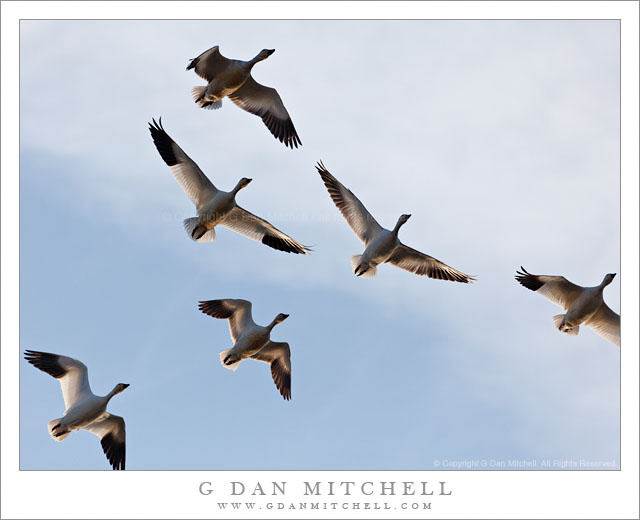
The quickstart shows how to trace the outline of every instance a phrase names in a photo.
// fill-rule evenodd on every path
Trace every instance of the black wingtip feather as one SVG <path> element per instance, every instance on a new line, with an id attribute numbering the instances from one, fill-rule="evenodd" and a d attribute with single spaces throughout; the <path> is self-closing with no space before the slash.
<path id="1" fill-rule="evenodd" d="M 126 443 L 118 442 L 112 433 L 107 433 L 101 440 L 101 444 L 104 452 L 113 470 L 125 470 L 126 448 Z"/>
<path id="2" fill-rule="evenodd" d="M 284 400 L 291 401 L 291 374 L 284 367 L 280 361 L 277 359 L 271 363 L 271 371 L 273 380 Z"/>
<path id="3" fill-rule="evenodd" d="M 333 187 L 335 189 L 339 188 L 336 185 L 337 180 L 328 170 L 325 166 L 322 161 L 318 161 L 318 162 L 315 166 L 323 181 L 326 187 L 329 188 Z"/>
<path id="4" fill-rule="evenodd" d="M 154 143 L 160 155 L 167 165 L 171 167 L 178 163 L 178 161 L 173 148 L 174 141 L 166 132 L 163 127 L 160 118 L 158 123 L 153 118 L 151 123 L 149 123 L 149 129 Z"/>
<path id="5" fill-rule="evenodd" d="M 310 250 L 304 246 L 301 248 L 280 237 L 265 234 L 261 242 L 266 245 L 280 251 L 297 254 L 304 254 Z"/>
<path id="6" fill-rule="evenodd" d="M 266 112 L 261 118 L 273 136 L 287 147 L 292 148 L 298 148 L 298 145 L 302 146 L 302 143 L 298 135 L 294 125 L 291 119 L 283 120 L 276 118 L 273 114 Z"/>
<path id="7" fill-rule="evenodd" d="M 31 350 L 26 350 L 24 358 L 31 364 L 42 371 L 47 373 L 55 378 L 59 378 L 63 377 L 67 374 L 67 370 L 60 365 L 58 360 L 59 356 L 56 354 L 49 353 Z"/>
<path id="8" fill-rule="evenodd" d="M 541 288 L 544 284 L 537 275 L 533 275 L 529 273 L 521 266 L 521 271 L 516 271 L 515 279 L 523 286 L 533 291 L 536 291 Z"/>
<path id="9" fill-rule="evenodd" d="M 234 309 L 231 309 L 224 304 L 223 300 L 211 300 L 207 301 L 200 301 L 198 304 L 198 309 L 205 314 L 215 318 L 222 319 L 227 319 L 231 317 L 234 313 Z"/>

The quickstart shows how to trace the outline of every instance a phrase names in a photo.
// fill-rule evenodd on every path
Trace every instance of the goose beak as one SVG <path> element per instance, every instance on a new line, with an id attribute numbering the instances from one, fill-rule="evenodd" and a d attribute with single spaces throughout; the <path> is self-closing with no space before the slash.
<path id="1" fill-rule="evenodd" d="M 275 49 L 267 49 L 268 55 L 268 56 L 272 55 L 275 51 Z"/>
<path id="2" fill-rule="evenodd" d="M 131 385 L 129 384 L 123 384 L 123 386 L 125 389 L 129 387 Z"/>

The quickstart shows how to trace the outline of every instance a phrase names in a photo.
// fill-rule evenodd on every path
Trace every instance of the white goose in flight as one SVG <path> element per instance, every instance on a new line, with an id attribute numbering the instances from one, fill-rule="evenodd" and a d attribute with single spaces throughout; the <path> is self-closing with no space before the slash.
<path id="1" fill-rule="evenodd" d="M 350 258 L 355 275 L 367 278 L 376 276 L 377 270 L 377 265 L 387 262 L 415 274 L 427 276 L 431 278 L 466 283 L 472 283 L 476 279 L 457 270 L 430 256 L 404 245 L 398 238 L 398 233 L 401 226 L 407 222 L 411 215 L 405 214 L 400 216 L 394 228 L 390 231 L 382 227 L 367 210 L 358 198 L 335 178 L 320 161 L 316 167 L 333 201 L 344 217 L 354 232 L 366 247 L 362 255 L 355 255 Z"/>
<path id="2" fill-rule="evenodd" d="M 553 323 L 557 329 L 570 335 L 578 335 L 580 324 L 584 324 L 592 329 L 599 335 L 620 348 L 620 316 L 609 308 L 603 300 L 603 289 L 611 283 L 616 275 L 611 273 L 606 275 L 600 285 L 593 287 L 582 287 L 572 283 L 562 276 L 532 275 L 521 266 L 521 271 L 516 271 L 516 280 L 525 287 L 542 295 L 550 301 L 564 309 L 567 313 L 553 316 Z"/>
<path id="3" fill-rule="evenodd" d="M 107 405 L 113 396 L 125 390 L 130 384 L 119 383 L 105 396 L 97 396 L 92 393 L 89 383 L 87 367 L 81 362 L 70 357 L 49 353 L 30 350 L 26 350 L 25 359 L 37 368 L 49 374 L 60 381 L 66 409 L 63 417 L 52 420 L 48 424 L 49 435 L 57 441 L 62 441 L 74 430 L 84 429 L 100 437 L 103 450 L 109 462 L 114 470 L 125 470 L 126 440 L 125 423 L 123 418 L 106 412 Z"/>
<path id="4" fill-rule="evenodd" d="M 291 119 L 278 93 L 275 89 L 261 85 L 252 78 L 251 71 L 255 64 L 267 58 L 276 51 L 265 49 L 252 59 L 247 61 L 229 59 L 222 56 L 219 50 L 219 46 L 214 46 L 192 60 L 186 70 L 194 69 L 197 75 L 209 83 L 205 86 L 199 86 L 192 89 L 194 100 L 199 107 L 209 109 L 219 109 L 222 104 L 222 99 L 226 96 L 239 107 L 261 118 L 274 137 L 287 146 L 292 148 L 302 144 Z"/>
<path id="5" fill-rule="evenodd" d="M 273 381 L 285 400 L 291 400 L 291 370 L 290 349 L 287 342 L 275 342 L 270 339 L 270 333 L 275 326 L 287 319 L 289 315 L 279 313 L 270 324 L 264 327 L 258 325 L 252 320 L 251 302 L 240 299 L 220 299 L 199 302 L 198 308 L 204 313 L 215 318 L 229 320 L 230 335 L 234 343 L 233 348 L 220 351 L 220 361 L 225 368 L 235 371 L 242 359 L 250 358 L 270 364 Z"/>
<path id="6" fill-rule="evenodd" d="M 155 119 L 149 125 L 150 132 L 157 150 L 180 185 L 196 206 L 197 216 L 184 220 L 185 229 L 192 240 L 199 242 L 214 241 L 216 236 L 215 226 L 222 225 L 251 239 L 259 241 L 272 248 L 290 253 L 303 254 L 310 252 L 309 248 L 300 244 L 276 228 L 271 224 L 238 206 L 235 199 L 239 190 L 247 186 L 253 179 L 241 178 L 234 189 L 229 192 L 218 190 L 193 160 L 189 158 L 186 154 L 165 131 L 160 122 L 156 123 Z"/>

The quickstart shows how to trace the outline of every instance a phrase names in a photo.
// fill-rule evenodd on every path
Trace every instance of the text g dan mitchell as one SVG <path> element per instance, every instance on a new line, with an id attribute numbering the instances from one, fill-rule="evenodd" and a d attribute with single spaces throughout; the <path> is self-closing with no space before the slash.
<path id="1" fill-rule="evenodd" d="M 452 494 L 447 485 L 446 481 L 431 482 L 427 481 L 366 481 L 362 482 L 348 481 L 337 482 L 333 481 L 323 481 L 309 482 L 305 481 L 301 484 L 302 488 L 295 490 L 297 495 L 300 491 L 307 496 L 350 496 L 354 495 L 373 496 L 447 496 Z M 211 481 L 200 482 L 198 489 L 200 494 L 207 496 L 219 495 L 236 496 L 287 496 L 287 481 L 275 482 L 249 482 L 233 481 L 223 484 L 221 490 L 218 484 L 215 489 Z"/>

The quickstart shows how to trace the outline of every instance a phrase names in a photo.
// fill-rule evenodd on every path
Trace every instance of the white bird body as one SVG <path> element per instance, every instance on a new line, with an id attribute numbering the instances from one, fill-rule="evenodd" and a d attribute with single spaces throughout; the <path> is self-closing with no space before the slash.
<path id="1" fill-rule="evenodd" d="M 516 279 L 523 286 L 544 296 L 550 301 L 564 309 L 566 313 L 553 316 L 553 324 L 559 331 L 572 335 L 578 335 L 580 325 L 584 324 L 589 327 L 595 332 L 618 347 L 620 346 L 620 316 L 609 308 L 603 300 L 603 289 L 613 281 L 615 274 L 609 273 L 598 286 L 590 287 L 582 287 L 572 283 L 562 276 L 536 275 L 529 273 L 521 266 L 522 272 L 517 270 Z"/>
<path id="2" fill-rule="evenodd" d="M 62 441 L 73 431 L 83 429 L 100 437 L 103 450 L 113 469 L 125 469 L 126 445 L 125 423 L 123 418 L 106 412 L 107 406 L 112 397 L 126 389 L 130 384 L 118 383 L 106 396 L 96 396 L 91 390 L 88 379 L 88 369 L 83 363 L 73 358 L 51 353 L 27 350 L 24 358 L 37 368 L 59 380 L 66 408 L 63 417 L 52 420 L 48 424 L 49 435 L 57 441 Z"/>
<path id="3" fill-rule="evenodd" d="M 209 199 L 203 200 L 196 208 L 196 214 L 198 215 L 199 223 L 203 224 L 209 231 L 219 224 L 223 224 L 225 220 L 231 212 L 237 206 L 235 198 L 239 190 L 243 188 L 243 178 L 232 191 L 228 192 L 217 190 L 215 194 Z"/>
<path id="4" fill-rule="evenodd" d="M 230 59 L 228 65 L 214 76 L 208 83 L 202 99 L 206 102 L 214 102 L 222 100 L 225 97 L 234 92 L 244 84 L 250 76 L 251 70 L 257 61 L 246 61 Z"/>
<path id="5" fill-rule="evenodd" d="M 360 255 L 351 256 L 351 262 L 355 275 L 367 278 L 376 276 L 378 264 L 390 263 L 415 274 L 428 276 L 432 278 L 467 283 L 472 283 L 475 279 L 428 255 L 407 246 L 398 239 L 399 228 L 406 223 L 412 215 L 404 214 L 400 216 L 394 228 L 390 230 L 383 228 L 368 211 L 357 197 L 331 174 L 320 161 L 316 167 L 333 201 L 352 229 L 365 246 L 364 252 Z"/>
<path id="6" fill-rule="evenodd" d="M 585 288 L 572 305 L 565 310 L 567 311 L 561 323 L 562 327 L 570 329 L 578 326 L 584 322 L 588 321 L 599 309 L 603 302 L 603 293 L 604 285 Z"/>
<path id="7" fill-rule="evenodd" d="M 378 265 L 387 262 L 400 242 L 399 243 L 397 230 L 391 231 L 385 229 L 381 229 L 366 247 L 360 258 L 360 264 L 365 272 L 370 269 L 374 269 Z"/>
<path id="8" fill-rule="evenodd" d="M 105 412 L 109 401 L 115 394 L 116 386 L 113 391 L 106 396 L 98 396 L 92 395 L 77 403 L 64 413 L 64 417 L 59 421 L 61 430 L 78 430 L 93 422 Z"/>
<path id="9" fill-rule="evenodd" d="M 164 130 L 161 123 L 154 120 L 148 127 L 158 152 L 170 169 L 175 178 L 196 207 L 196 217 L 184 219 L 184 227 L 191 239 L 198 242 L 207 242 L 214 241 L 216 237 L 215 226 L 222 225 L 253 240 L 260 241 L 271 248 L 290 253 L 303 254 L 309 253 L 310 249 L 296 241 L 265 220 L 238 206 L 236 199 L 238 192 L 250 184 L 252 179 L 242 177 L 231 191 L 227 192 L 218 189 L 214 185 L 198 166 L 175 142 Z"/>
<path id="10" fill-rule="evenodd" d="M 251 314 L 251 302 L 239 299 L 219 299 L 199 302 L 199 309 L 204 313 L 217 319 L 228 319 L 231 338 L 234 343 L 233 348 L 220 351 L 220 361 L 225 368 L 235 371 L 242 360 L 249 358 L 270 364 L 272 377 L 276 386 L 285 400 L 289 400 L 291 396 L 291 372 L 290 349 L 288 343 L 271 341 L 270 334 L 274 327 L 288 318 L 287 314 L 278 314 L 268 326 L 259 326 L 253 320 Z"/>
<path id="11" fill-rule="evenodd" d="M 190 61 L 187 70 L 193 69 L 196 74 L 207 81 L 207 85 L 193 87 L 192 92 L 194 101 L 200 108 L 209 109 L 219 109 L 222 105 L 222 98 L 227 97 L 235 104 L 244 110 L 260 117 L 273 136 L 288 147 L 295 148 L 302 144 L 291 119 L 276 89 L 264 86 L 253 79 L 251 72 L 255 64 L 268 58 L 275 50 L 264 49 L 252 59 L 247 61 L 229 59 L 221 55 L 218 46 L 214 46 Z"/>
<path id="12" fill-rule="evenodd" d="M 240 360 L 250 357 L 260 351 L 270 340 L 270 336 L 271 328 L 255 325 L 242 333 L 228 353 L 231 359 L 237 359 L 239 364 Z"/>

